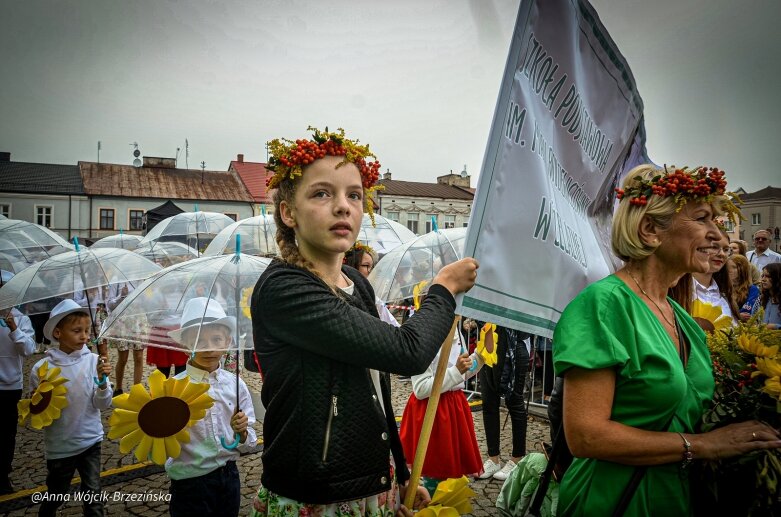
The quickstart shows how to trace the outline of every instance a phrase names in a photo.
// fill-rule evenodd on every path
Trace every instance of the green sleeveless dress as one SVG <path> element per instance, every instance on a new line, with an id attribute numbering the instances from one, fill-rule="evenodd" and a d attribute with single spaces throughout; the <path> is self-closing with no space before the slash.
<path id="1" fill-rule="evenodd" d="M 616 373 L 616 386 L 611 420 L 646 430 L 662 431 L 673 415 L 668 431 L 692 433 L 700 420 L 706 403 L 712 399 L 714 388 L 711 360 L 704 333 L 682 307 L 670 300 L 679 326 L 692 347 L 685 370 L 674 344 L 659 321 L 644 302 L 618 277 L 612 275 L 587 287 L 565 309 L 557 325 L 554 336 L 554 367 L 557 375 L 565 374 L 570 367 L 589 369 L 613 368 Z M 559 514 L 565 516 L 611 515 L 635 467 L 601 460 L 576 458 L 565 475 L 560 486 Z M 677 463 L 649 467 L 626 511 L 625 516 L 645 516 L 656 515 L 679 516 L 692 514 L 687 472 Z"/>

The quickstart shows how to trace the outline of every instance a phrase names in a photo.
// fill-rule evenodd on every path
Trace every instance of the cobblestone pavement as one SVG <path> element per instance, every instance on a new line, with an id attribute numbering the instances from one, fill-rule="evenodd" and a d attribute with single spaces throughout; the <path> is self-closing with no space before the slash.
<path id="1" fill-rule="evenodd" d="M 105 438 L 102 444 L 102 483 L 104 494 L 108 499 L 106 506 L 107 516 L 131 515 L 148 517 L 167 514 L 168 505 L 164 498 L 168 491 L 169 481 L 162 468 L 152 465 L 139 465 L 132 454 L 120 454 L 118 442 Z M 35 492 L 42 490 L 45 484 L 46 468 L 42 444 L 42 432 L 30 428 L 29 424 L 17 432 L 16 451 L 11 478 L 17 493 L 0 497 L 0 513 L 11 516 L 37 515 L 38 505 L 31 503 Z M 238 463 L 242 481 L 242 515 L 246 515 L 251 507 L 251 501 L 259 484 L 262 467 L 260 456 L 262 445 L 243 454 Z M 471 486 L 478 495 L 473 501 L 473 516 L 493 516 L 499 514 L 494 505 L 501 486 L 500 480 L 473 480 Z M 546 420 L 530 416 L 527 437 L 527 446 L 530 451 L 538 449 L 538 444 L 542 439 L 548 440 L 548 424 Z M 411 390 L 410 383 L 394 378 L 394 407 L 397 415 L 401 415 Z M 478 405 L 473 413 L 476 433 L 481 451 L 485 454 L 485 443 L 482 420 Z M 501 434 L 502 459 L 508 457 L 511 450 L 511 425 L 508 421 Z M 67 516 L 81 515 L 80 503 L 72 501 L 61 506 L 60 515 Z M 257 374 L 246 372 L 241 375 L 253 391 L 260 391 L 260 380 Z M 132 380 L 132 355 L 127 366 L 125 378 L 125 391 Z M 34 363 L 42 354 L 36 354 L 26 360 L 25 372 L 29 372 Z M 262 425 L 256 424 L 257 435 L 262 439 Z M 145 379 L 154 370 L 149 366 L 145 366 Z M 111 350 L 111 360 L 114 365 L 117 355 Z M 103 413 L 105 423 L 110 415 L 110 410 Z M 502 407 L 502 422 L 505 423 L 506 410 Z M 136 501 L 120 500 L 124 498 L 136 497 Z"/>

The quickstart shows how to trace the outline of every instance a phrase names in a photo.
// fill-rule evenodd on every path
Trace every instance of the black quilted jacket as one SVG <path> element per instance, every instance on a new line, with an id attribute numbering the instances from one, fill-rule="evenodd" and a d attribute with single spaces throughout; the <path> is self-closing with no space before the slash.
<path id="1" fill-rule="evenodd" d="M 401 451 L 390 401 L 390 391 L 383 375 L 381 383 L 388 406 L 386 415 L 375 395 L 368 369 L 407 375 L 422 373 L 431 362 L 448 333 L 454 317 L 455 301 L 447 289 L 434 284 L 419 311 L 399 329 L 378 320 L 371 285 L 355 270 L 345 266 L 342 271 L 355 283 L 355 296 L 336 294 L 323 282 L 309 271 L 275 260 L 260 278 L 253 293 L 251 307 L 255 347 L 264 376 L 261 397 L 266 410 L 263 432 L 264 443 L 262 485 L 272 492 L 301 502 L 322 504 L 356 499 L 383 492 L 391 486 L 389 462 L 392 441 L 398 479 L 402 484 L 409 476 Z"/>

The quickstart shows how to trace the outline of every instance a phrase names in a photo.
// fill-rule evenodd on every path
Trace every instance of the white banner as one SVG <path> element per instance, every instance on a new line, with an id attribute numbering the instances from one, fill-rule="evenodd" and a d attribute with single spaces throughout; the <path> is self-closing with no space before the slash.
<path id="1" fill-rule="evenodd" d="M 617 180 L 634 165 L 646 161 L 642 116 L 643 108 L 631 71 L 592 8 L 585 0 L 522 0 L 469 223 L 465 255 L 477 258 L 481 265 L 476 286 L 458 301 L 460 314 L 549 337 L 565 305 L 588 284 L 609 274 L 613 268 L 609 245 L 609 231 Z"/>

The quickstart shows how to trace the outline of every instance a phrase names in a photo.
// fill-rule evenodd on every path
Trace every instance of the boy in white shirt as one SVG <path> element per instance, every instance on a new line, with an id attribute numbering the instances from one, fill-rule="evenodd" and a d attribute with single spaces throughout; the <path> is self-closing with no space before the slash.
<path id="1" fill-rule="evenodd" d="M 0 414 L 5 415 L 0 425 L 0 495 L 12 493 L 14 489 L 10 479 L 15 446 L 18 413 L 17 406 L 22 394 L 23 382 L 23 358 L 35 352 L 35 333 L 30 319 L 14 308 L 5 317 L 0 316 Z"/>
<path id="2" fill-rule="evenodd" d="M 50 348 L 42 359 L 33 366 L 30 381 L 30 393 L 36 389 L 40 381 L 37 374 L 39 367 L 47 361 L 51 368 L 60 367 L 62 377 L 69 380 L 65 384 L 68 404 L 61 412 L 61 416 L 44 429 L 44 445 L 48 473 L 46 482 L 48 494 L 64 494 L 68 492 L 74 473 L 77 469 L 81 479 L 81 490 L 90 493 L 100 493 L 101 443 L 104 435 L 100 410 L 110 408 L 113 394 L 112 388 L 106 377 L 112 370 L 106 357 L 101 357 L 89 351 L 86 345 L 90 338 L 91 318 L 87 308 L 82 307 L 72 300 L 66 299 L 53 308 L 43 331 L 46 338 L 60 348 Z M 84 497 L 84 516 L 104 516 L 103 504 L 98 498 Z M 54 516 L 61 503 L 56 496 L 43 502 L 39 510 L 39 516 Z M 101 379 L 102 383 L 96 384 L 95 379 Z"/>
<path id="3" fill-rule="evenodd" d="M 187 515 L 212 516 L 230 516 L 239 514 L 241 484 L 236 464 L 239 454 L 237 449 L 227 449 L 221 445 L 221 437 L 227 443 L 234 442 L 234 433 L 238 434 L 240 443 L 251 447 L 256 441 L 256 433 L 252 427 L 255 417 L 249 391 L 244 381 L 239 378 L 239 408 L 236 407 L 237 377 L 221 368 L 221 359 L 228 350 L 236 330 L 235 318 L 227 317 L 222 306 L 216 300 L 201 297 L 188 300 L 183 312 L 180 329 L 168 333 L 170 337 L 194 353 L 183 372 L 175 376 L 181 378 L 189 375 L 191 382 L 210 383 L 208 394 L 216 401 L 205 417 L 189 428 L 190 441 L 181 445 L 181 454 L 176 458 L 169 458 L 165 465 L 166 471 L 171 479 L 170 494 L 170 514 L 174 517 Z"/>

